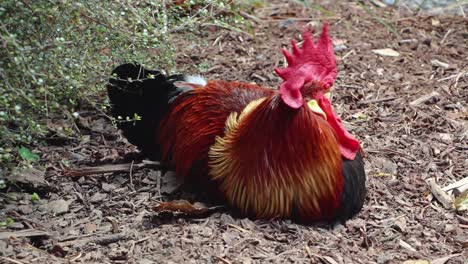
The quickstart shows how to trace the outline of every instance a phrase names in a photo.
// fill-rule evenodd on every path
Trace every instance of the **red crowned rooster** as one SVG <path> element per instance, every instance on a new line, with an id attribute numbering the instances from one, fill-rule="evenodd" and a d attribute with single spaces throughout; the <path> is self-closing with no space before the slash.
<path id="1" fill-rule="evenodd" d="M 108 93 L 112 107 L 112 113 L 114 117 L 141 116 L 141 121 L 121 122 L 117 125 L 128 140 L 149 155 L 157 155 L 165 165 L 175 168 L 177 174 L 189 180 L 202 181 L 215 188 L 230 205 L 246 215 L 261 219 L 288 218 L 303 223 L 349 219 L 361 209 L 366 195 L 365 184 L 366 178 L 359 142 L 347 131 L 334 111 L 327 95 L 337 76 L 337 69 L 332 44 L 326 24 L 318 41 L 314 43 L 311 33 L 305 30 L 301 49 L 292 39 L 292 53 L 282 50 L 289 66 L 274 70 L 283 80 L 278 90 L 247 83 L 218 80 L 205 81 L 202 77 L 183 75 L 166 76 L 157 71 L 151 71 L 134 64 L 119 65 L 114 71 L 108 85 Z"/>

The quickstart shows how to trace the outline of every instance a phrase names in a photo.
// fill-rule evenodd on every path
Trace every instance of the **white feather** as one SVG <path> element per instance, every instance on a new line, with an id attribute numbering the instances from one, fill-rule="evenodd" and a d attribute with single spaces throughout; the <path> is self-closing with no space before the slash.
<path id="1" fill-rule="evenodd" d="M 194 84 L 204 86 L 208 83 L 207 82 L 202 76 L 198 75 L 185 75 L 184 78 L 185 82 Z"/>

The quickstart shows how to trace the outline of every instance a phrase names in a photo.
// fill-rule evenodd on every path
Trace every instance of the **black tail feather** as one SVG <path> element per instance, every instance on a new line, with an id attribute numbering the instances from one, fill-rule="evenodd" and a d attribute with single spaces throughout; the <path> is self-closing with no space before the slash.
<path id="1" fill-rule="evenodd" d="M 365 174 L 363 156 L 362 158 L 361 152 L 358 152 L 354 160 L 343 159 L 343 168 L 344 186 L 342 196 L 342 205 L 341 212 L 338 217 L 343 221 L 344 221 L 350 218 L 360 211 L 364 203 L 366 196 L 367 192 L 365 188 L 366 176 Z"/>
<path id="2" fill-rule="evenodd" d="M 111 106 L 111 113 L 113 117 L 117 119 L 117 126 L 122 132 L 129 142 L 137 146 L 146 156 L 154 158 L 159 158 L 159 146 L 156 139 L 157 129 L 162 118 L 169 106 L 169 100 L 179 93 L 177 88 L 173 83 L 184 79 L 184 75 L 174 75 L 167 77 L 162 73 L 158 71 L 147 70 L 138 64 L 133 64 L 129 63 L 120 65 L 114 69 L 107 85 L 107 91 Z"/>

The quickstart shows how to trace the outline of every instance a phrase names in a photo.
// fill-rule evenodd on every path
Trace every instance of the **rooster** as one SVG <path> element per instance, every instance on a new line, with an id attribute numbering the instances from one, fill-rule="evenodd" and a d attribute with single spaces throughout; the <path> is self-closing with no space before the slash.
<path id="1" fill-rule="evenodd" d="M 288 66 L 284 68 L 276 68 L 275 72 L 283 81 L 277 90 L 243 82 L 217 80 L 205 81 L 201 76 L 179 75 L 166 76 L 160 72 L 148 70 L 137 64 L 123 64 L 114 69 L 107 87 L 113 117 L 138 116 L 142 119 L 129 122 L 118 122 L 118 126 L 130 143 L 135 144 L 145 153 L 159 158 L 164 165 L 174 168 L 177 175 L 187 180 L 198 181 L 215 188 L 230 206 L 237 209 L 244 215 L 259 219 L 290 219 L 306 224 L 321 221 L 345 221 L 359 212 L 363 205 L 366 194 L 365 183 L 366 179 L 360 143 L 346 129 L 332 107 L 328 95 L 337 75 L 336 62 L 326 23 L 319 38 L 315 43 L 309 30 L 304 31 L 302 47 L 298 47 L 295 40 L 291 41 L 292 52 L 282 50 Z"/>

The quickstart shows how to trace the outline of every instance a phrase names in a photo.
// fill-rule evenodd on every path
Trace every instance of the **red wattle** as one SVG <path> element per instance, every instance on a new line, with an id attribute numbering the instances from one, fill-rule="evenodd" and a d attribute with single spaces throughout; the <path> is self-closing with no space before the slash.
<path id="1" fill-rule="evenodd" d="M 321 108 L 327 116 L 327 121 L 334 130 L 337 137 L 341 153 L 343 157 L 350 160 L 354 160 L 355 157 L 360 148 L 359 141 L 351 134 L 347 130 L 342 123 L 341 118 L 336 115 L 328 98 L 323 96 L 319 99 L 318 103 Z"/>

